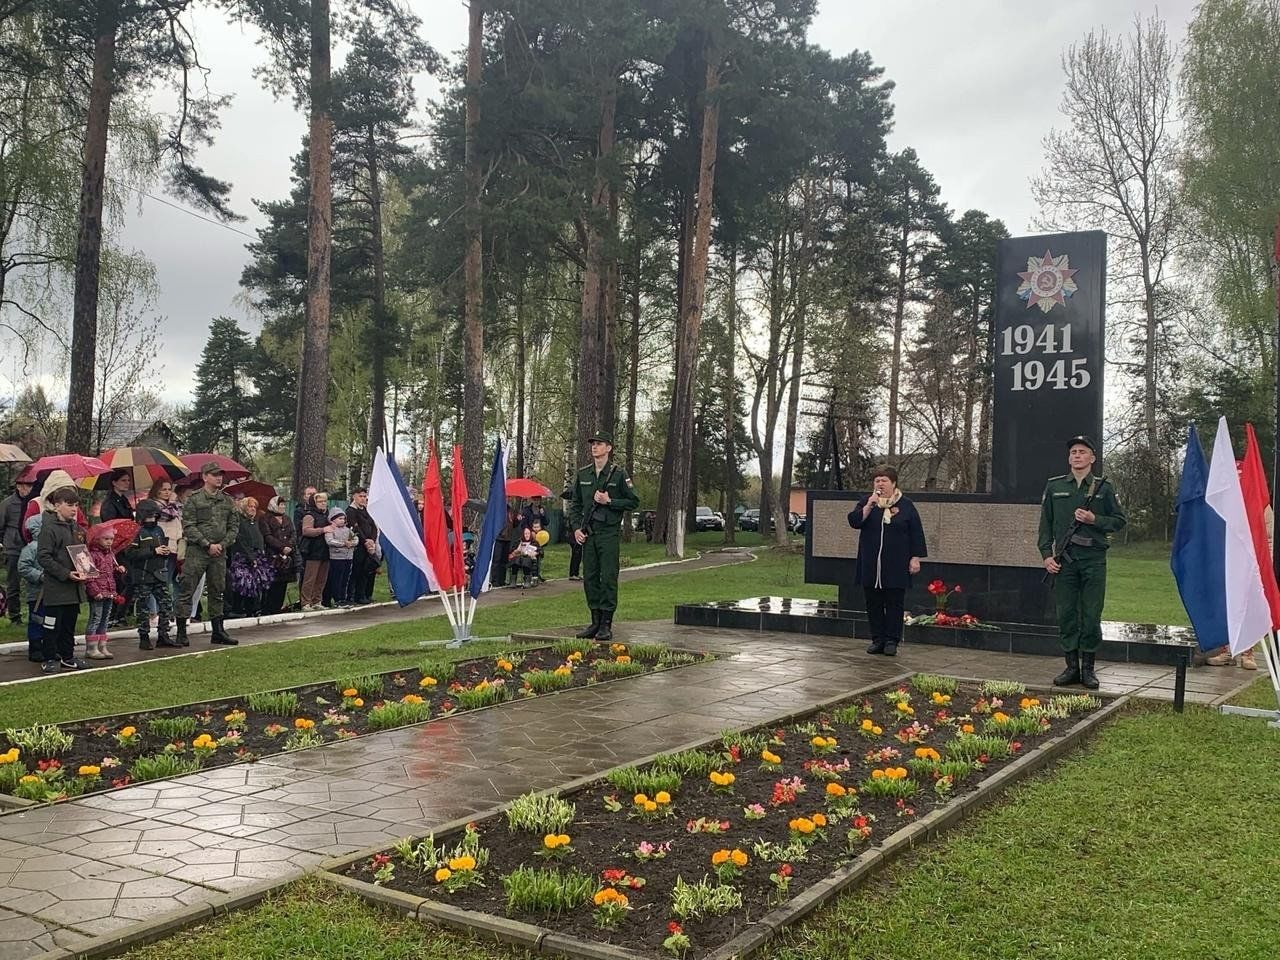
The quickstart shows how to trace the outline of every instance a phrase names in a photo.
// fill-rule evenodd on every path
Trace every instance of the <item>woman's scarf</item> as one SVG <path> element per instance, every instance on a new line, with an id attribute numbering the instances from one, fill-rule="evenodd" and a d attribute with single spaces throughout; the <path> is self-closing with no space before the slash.
<path id="1" fill-rule="evenodd" d="M 882 525 L 890 525 L 892 518 L 892 509 L 902 497 L 902 490 L 896 489 L 882 510 Z M 877 505 L 880 503 L 877 498 Z"/>

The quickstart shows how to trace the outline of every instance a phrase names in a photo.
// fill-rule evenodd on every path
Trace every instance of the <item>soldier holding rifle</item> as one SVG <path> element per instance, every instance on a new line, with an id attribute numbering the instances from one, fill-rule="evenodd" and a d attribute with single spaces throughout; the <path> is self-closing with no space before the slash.
<path id="1" fill-rule="evenodd" d="M 1095 671 L 1095 655 L 1102 641 L 1101 622 L 1106 586 L 1106 555 L 1111 535 L 1123 529 L 1127 519 L 1108 480 L 1091 474 L 1096 458 L 1094 443 L 1085 435 L 1073 437 L 1068 444 L 1069 473 L 1049 479 L 1043 495 L 1038 544 L 1048 576 L 1052 576 L 1061 642 L 1067 669 L 1052 680 L 1055 686 L 1080 684 L 1091 690 L 1100 687 Z"/>
<path id="2" fill-rule="evenodd" d="M 593 638 L 606 642 L 612 639 L 612 618 L 617 606 L 622 514 L 638 507 L 639 502 L 631 480 L 622 466 L 609 460 L 613 449 L 612 434 L 598 430 L 590 438 L 592 462 L 578 470 L 574 481 L 569 511 L 575 542 L 583 548 L 584 589 L 592 618 L 592 624 L 577 634 L 578 638 Z"/>

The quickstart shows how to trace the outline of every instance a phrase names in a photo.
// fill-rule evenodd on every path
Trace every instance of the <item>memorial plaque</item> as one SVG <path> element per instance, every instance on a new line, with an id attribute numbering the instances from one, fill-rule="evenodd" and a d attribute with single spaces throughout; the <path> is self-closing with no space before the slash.
<path id="1" fill-rule="evenodd" d="M 1008 502 L 1038 502 L 1048 477 L 1066 472 L 1066 440 L 1077 434 L 1089 434 L 1095 442 L 1101 461 L 1106 247 L 1105 234 L 1100 231 L 1012 238 L 1000 242 L 997 264 L 997 291 L 993 337 L 994 383 L 992 454 L 993 497 Z"/>

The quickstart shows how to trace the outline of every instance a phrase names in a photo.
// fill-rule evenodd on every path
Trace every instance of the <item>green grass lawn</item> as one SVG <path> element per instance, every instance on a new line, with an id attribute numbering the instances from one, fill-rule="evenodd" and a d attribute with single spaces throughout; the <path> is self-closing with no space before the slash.
<path id="1" fill-rule="evenodd" d="M 1169 545 L 1160 542 L 1114 546 L 1109 552 L 1107 590 L 1104 617 L 1109 620 L 1172 625 L 1189 625 L 1169 564 Z"/>
<path id="2" fill-rule="evenodd" d="M 1049 772 L 1012 790 L 1003 802 L 890 867 L 864 888 L 843 896 L 766 949 L 770 960 L 984 960 L 992 956 L 1012 960 L 1257 960 L 1275 955 L 1274 879 L 1280 872 L 1280 813 L 1273 787 L 1280 775 L 1280 734 L 1257 722 L 1191 706 L 1182 716 L 1161 705 L 1133 708 L 1106 726 L 1087 746 Z M 404 921 L 311 879 L 290 886 L 263 904 L 127 954 L 130 960 L 257 960 L 289 955 L 331 960 L 415 957 L 425 960 L 516 960 L 529 954 Z"/>

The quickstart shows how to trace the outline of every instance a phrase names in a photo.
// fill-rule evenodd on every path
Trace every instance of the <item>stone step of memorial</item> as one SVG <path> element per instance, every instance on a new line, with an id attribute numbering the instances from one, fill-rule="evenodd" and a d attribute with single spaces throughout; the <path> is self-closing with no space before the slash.
<path id="1" fill-rule="evenodd" d="M 675 624 L 730 629 L 742 629 L 869 639 L 866 612 L 841 608 L 837 602 L 802 598 L 763 596 L 739 600 L 676 605 Z M 1016 623 L 990 623 L 984 628 L 920 625 L 904 627 L 903 642 L 954 647 L 1004 653 L 1052 656 L 1061 656 L 1056 625 Z M 1197 644 L 1194 632 L 1186 627 L 1102 621 L 1103 643 L 1097 654 L 1098 660 L 1171 666 L 1188 663 Z"/>

